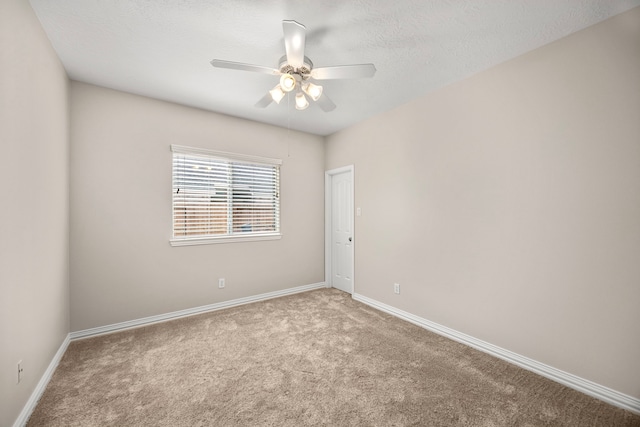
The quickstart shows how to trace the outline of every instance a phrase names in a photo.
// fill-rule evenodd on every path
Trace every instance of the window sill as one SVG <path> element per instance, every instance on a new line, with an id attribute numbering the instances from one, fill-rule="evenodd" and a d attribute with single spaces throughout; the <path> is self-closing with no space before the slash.
<path id="1" fill-rule="evenodd" d="M 241 235 L 224 236 L 216 237 L 189 238 L 173 239 L 170 240 L 170 245 L 174 247 L 181 246 L 203 245 L 227 243 L 248 242 L 258 241 L 275 240 L 281 239 L 282 235 L 281 233 L 272 233 L 268 234 L 255 234 L 243 236 Z"/>

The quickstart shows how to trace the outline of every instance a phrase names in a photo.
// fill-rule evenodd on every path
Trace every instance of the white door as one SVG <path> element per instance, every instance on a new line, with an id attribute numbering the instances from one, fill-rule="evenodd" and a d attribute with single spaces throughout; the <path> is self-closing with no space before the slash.
<path id="1" fill-rule="evenodd" d="M 349 293 L 353 293 L 353 196 L 352 189 L 353 171 L 350 169 L 346 171 L 330 175 L 331 185 L 331 212 L 330 217 L 331 223 L 330 227 L 331 239 L 330 246 L 331 258 L 331 285 L 336 288 Z"/>

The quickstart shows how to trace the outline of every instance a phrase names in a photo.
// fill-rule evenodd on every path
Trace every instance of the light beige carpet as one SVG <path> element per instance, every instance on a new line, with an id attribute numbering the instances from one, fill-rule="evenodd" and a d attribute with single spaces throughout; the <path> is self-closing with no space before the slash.
<path id="1" fill-rule="evenodd" d="M 353 301 L 350 296 L 334 289 L 323 289 L 71 343 L 30 420 L 28 426 L 430 426 L 640 426 L 640 416 L 609 405 L 500 360 Z"/>

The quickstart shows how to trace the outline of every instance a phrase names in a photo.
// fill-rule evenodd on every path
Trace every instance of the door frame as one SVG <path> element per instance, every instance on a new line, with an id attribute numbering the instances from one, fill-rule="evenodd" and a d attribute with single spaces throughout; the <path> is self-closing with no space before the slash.
<path id="1" fill-rule="evenodd" d="M 355 169 L 353 164 L 350 165 L 325 171 L 325 286 L 328 288 L 332 287 L 332 208 L 332 176 L 347 172 L 351 173 L 351 194 L 353 243 L 351 247 L 351 255 L 352 263 L 351 267 L 352 289 L 352 295 L 355 294 L 355 247 L 356 243 L 355 232 L 355 214 L 354 216 L 355 206 L 354 202 L 355 200 L 354 186 L 355 178 Z"/>

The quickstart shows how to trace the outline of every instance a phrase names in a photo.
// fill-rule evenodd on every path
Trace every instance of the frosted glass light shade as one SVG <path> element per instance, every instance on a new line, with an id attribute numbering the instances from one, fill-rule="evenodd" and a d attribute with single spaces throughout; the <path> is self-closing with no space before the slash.
<path id="1" fill-rule="evenodd" d="M 304 85 L 303 85 L 302 89 L 313 101 L 317 101 L 320 97 L 322 94 L 323 87 L 319 85 L 316 85 L 312 83 L 308 83 Z"/>
<path id="2" fill-rule="evenodd" d="M 285 95 L 285 93 L 282 89 L 280 85 L 278 85 L 273 89 L 269 91 L 269 92 L 273 100 L 274 100 L 278 105 Z"/>
<path id="3" fill-rule="evenodd" d="M 286 73 L 281 76 L 280 81 L 280 85 L 281 89 L 285 92 L 289 92 L 293 90 L 294 89 L 296 84 L 296 80 L 293 75 Z"/>
<path id="4" fill-rule="evenodd" d="M 304 94 L 302 92 L 298 92 L 295 97 L 296 109 L 298 110 L 302 110 L 306 109 L 309 105 L 309 103 L 306 98 Z"/>

